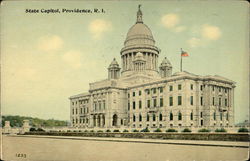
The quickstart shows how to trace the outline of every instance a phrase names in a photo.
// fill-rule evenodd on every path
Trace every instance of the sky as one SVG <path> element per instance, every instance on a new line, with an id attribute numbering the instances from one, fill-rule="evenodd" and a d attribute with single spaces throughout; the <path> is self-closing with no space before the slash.
<path id="1" fill-rule="evenodd" d="M 120 62 L 120 52 L 130 27 L 135 24 L 138 5 L 142 4 L 143 21 L 152 31 L 156 44 L 161 50 L 159 62 L 166 56 L 173 65 L 173 72 L 178 72 L 180 68 L 180 48 L 188 52 L 190 56 L 183 58 L 183 70 L 200 75 L 220 75 L 236 82 L 235 95 L 235 123 L 248 119 L 249 107 L 249 34 L 248 3 L 243 1 L 93 1 L 49 1 L 45 2 L 21 1 L 4 1 L 1 6 L 1 111 L 3 115 L 17 115 L 37 117 L 47 119 L 51 118 L 63 120 L 70 120 L 69 96 L 89 91 L 89 83 L 107 78 L 107 68 L 114 57 Z M 105 13 L 25 13 L 26 9 L 64 9 L 104 9 Z"/>

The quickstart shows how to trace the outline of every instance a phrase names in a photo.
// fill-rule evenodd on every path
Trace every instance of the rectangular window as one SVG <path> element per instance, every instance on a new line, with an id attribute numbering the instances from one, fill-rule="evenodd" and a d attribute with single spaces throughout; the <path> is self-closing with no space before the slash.
<path id="1" fill-rule="evenodd" d="M 130 103 L 128 101 L 128 110 L 130 110 Z"/>
<path id="2" fill-rule="evenodd" d="M 173 97 L 171 95 L 169 98 L 169 106 L 173 106 Z"/>
<path id="3" fill-rule="evenodd" d="M 150 100 L 147 100 L 147 107 L 150 108 Z"/>
<path id="4" fill-rule="evenodd" d="M 80 108 L 80 112 L 82 115 L 82 108 Z"/>
<path id="5" fill-rule="evenodd" d="M 160 98 L 160 107 L 163 107 L 163 98 Z"/>
<path id="6" fill-rule="evenodd" d="M 219 98 L 219 106 L 221 106 L 221 98 Z"/>
<path id="7" fill-rule="evenodd" d="M 156 88 L 154 88 L 152 89 L 154 94 L 156 93 Z"/>
<path id="8" fill-rule="evenodd" d="M 213 107 L 215 104 L 215 97 L 213 97 Z"/>
<path id="9" fill-rule="evenodd" d="M 182 87 L 180 83 L 178 86 L 178 90 L 181 90 Z"/>
<path id="10" fill-rule="evenodd" d="M 105 101 L 103 101 L 103 109 L 105 109 Z"/>
<path id="11" fill-rule="evenodd" d="M 182 105 L 182 96 L 178 96 L 178 105 Z"/>
<path id="12" fill-rule="evenodd" d="M 225 93 L 227 93 L 227 89 L 225 89 Z"/>
<path id="13" fill-rule="evenodd" d="M 139 109 L 141 109 L 142 105 L 142 101 L 139 101 Z"/>
<path id="14" fill-rule="evenodd" d="M 202 92 L 203 88 L 203 85 L 200 85 L 200 89 Z"/>
<path id="15" fill-rule="evenodd" d="M 133 109 L 137 108 L 136 107 L 136 102 L 133 102 Z"/>
<path id="16" fill-rule="evenodd" d="M 193 96 L 190 96 L 190 105 L 193 105 Z"/>
<path id="17" fill-rule="evenodd" d="M 173 85 L 169 86 L 169 91 L 173 91 L 173 86 L 171 86 Z"/>
<path id="18" fill-rule="evenodd" d="M 128 98 L 130 98 L 130 94 L 128 92 Z"/>
<path id="19" fill-rule="evenodd" d="M 200 105 L 203 106 L 203 97 L 200 97 Z"/>
<path id="20" fill-rule="evenodd" d="M 225 99 L 225 106 L 228 106 L 227 101 L 227 99 Z"/>
<path id="21" fill-rule="evenodd" d="M 219 87 L 219 92 L 221 92 L 221 87 Z"/>
<path id="22" fill-rule="evenodd" d="M 159 89 L 161 94 L 163 91 L 163 87 L 160 87 Z"/>
<path id="23" fill-rule="evenodd" d="M 101 102 L 99 102 L 99 110 L 101 110 Z"/>
<path id="24" fill-rule="evenodd" d="M 155 99 L 153 100 L 154 106 L 155 108 L 157 105 L 157 100 Z"/>
<path id="25" fill-rule="evenodd" d="M 213 92 L 215 89 L 214 85 L 212 88 Z"/>
<path id="26" fill-rule="evenodd" d="M 141 96 L 141 91 L 139 91 L 139 96 Z"/>
<path id="27" fill-rule="evenodd" d="M 203 113 L 201 111 L 200 115 L 201 119 L 203 117 Z"/>
<path id="28" fill-rule="evenodd" d="M 72 102 L 72 105 L 74 105 L 74 102 Z"/>
<path id="29" fill-rule="evenodd" d="M 135 96 L 135 92 L 133 92 L 133 98 Z"/>
<path id="30" fill-rule="evenodd" d="M 193 84 L 191 84 L 190 87 L 191 90 L 193 90 Z"/>
<path id="31" fill-rule="evenodd" d="M 74 116 L 74 109 L 72 109 L 72 113 Z"/>
<path id="32" fill-rule="evenodd" d="M 75 111 L 76 109 L 76 114 L 78 114 L 78 112 L 76 108 Z"/>

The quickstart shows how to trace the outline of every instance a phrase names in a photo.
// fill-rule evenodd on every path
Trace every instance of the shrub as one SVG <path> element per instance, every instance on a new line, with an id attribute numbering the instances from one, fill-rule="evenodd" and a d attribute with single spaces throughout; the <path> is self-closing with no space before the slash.
<path id="1" fill-rule="evenodd" d="M 120 132 L 119 129 L 116 129 L 112 132 Z"/>
<path id="2" fill-rule="evenodd" d="M 111 132 L 111 130 L 107 129 L 106 132 Z"/>
<path id="3" fill-rule="evenodd" d="M 163 131 L 159 128 L 158 128 L 153 132 L 161 132 Z"/>
<path id="4" fill-rule="evenodd" d="M 77 130 L 73 130 L 73 132 L 77 132 Z"/>
<path id="5" fill-rule="evenodd" d="M 128 130 L 124 129 L 123 132 L 130 132 Z"/>
<path id="6" fill-rule="evenodd" d="M 90 130 L 91 134 L 92 133 L 96 132 L 94 130 Z"/>
<path id="7" fill-rule="evenodd" d="M 223 128 L 219 129 L 216 129 L 215 132 L 228 132 Z"/>
<path id="8" fill-rule="evenodd" d="M 96 131 L 99 133 L 100 133 L 104 132 L 101 130 Z"/>
<path id="9" fill-rule="evenodd" d="M 166 130 L 166 132 L 179 132 L 177 130 L 173 129 L 170 129 Z"/>
<path id="10" fill-rule="evenodd" d="M 88 132 L 88 130 L 83 131 L 86 132 Z"/>
<path id="11" fill-rule="evenodd" d="M 131 132 L 139 132 L 139 130 L 135 129 Z"/>
<path id="12" fill-rule="evenodd" d="M 36 130 L 33 126 L 32 128 L 31 126 L 30 131 L 36 131 Z"/>
<path id="13" fill-rule="evenodd" d="M 150 131 L 147 126 L 146 128 L 141 130 L 141 132 L 150 132 Z"/>
<path id="14" fill-rule="evenodd" d="M 41 128 L 38 128 L 37 131 L 39 131 L 42 132 L 40 131 L 44 132 L 45 130 Z"/>
<path id="15" fill-rule="evenodd" d="M 210 130 L 208 129 L 203 128 L 203 129 L 198 130 L 198 132 L 210 132 Z"/>
<path id="16" fill-rule="evenodd" d="M 242 128 L 238 129 L 238 132 L 248 132 L 250 131 L 246 128 Z"/>
<path id="17" fill-rule="evenodd" d="M 187 128 L 186 128 L 181 132 L 191 132 L 191 130 Z"/>
<path id="18" fill-rule="evenodd" d="M 67 130 L 67 132 L 72 132 L 69 130 Z"/>

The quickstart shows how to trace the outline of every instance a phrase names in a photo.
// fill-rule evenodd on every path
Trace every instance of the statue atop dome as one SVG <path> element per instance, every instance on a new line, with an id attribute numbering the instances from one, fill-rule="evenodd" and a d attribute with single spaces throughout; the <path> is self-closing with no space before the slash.
<path id="1" fill-rule="evenodd" d="M 142 15 L 143 15 L 141 10 L 140 9 L 141 5 L 138 5 L 137 19 L 136 23 L 143 23 L 142 19 Z"/>

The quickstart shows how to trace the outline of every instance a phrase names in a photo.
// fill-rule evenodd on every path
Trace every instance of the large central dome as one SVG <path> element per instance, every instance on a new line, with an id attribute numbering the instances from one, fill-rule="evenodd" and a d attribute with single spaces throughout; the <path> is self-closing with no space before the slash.
<path id="1" fill-rule="evenodd" d="M 154 45 L 155 43 L 152 33 L 148 26 L 142 23 L 137 23 L 131 27 L 128 32 L 127 35 L 124 45 L 126 46 L 143 44 L 148 45 Z"/>

